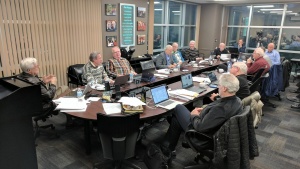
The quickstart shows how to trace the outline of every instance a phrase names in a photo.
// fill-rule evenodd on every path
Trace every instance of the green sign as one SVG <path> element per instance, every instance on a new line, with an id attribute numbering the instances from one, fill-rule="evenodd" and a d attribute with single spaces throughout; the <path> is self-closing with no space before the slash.
<path id="1" fill-rule="evenodd" d="M 131 4 L 127 4 L 121 3 L 120 6 L 120 46 L 123 47 L 131 46 L 135 46 L 135 5 Z"/>

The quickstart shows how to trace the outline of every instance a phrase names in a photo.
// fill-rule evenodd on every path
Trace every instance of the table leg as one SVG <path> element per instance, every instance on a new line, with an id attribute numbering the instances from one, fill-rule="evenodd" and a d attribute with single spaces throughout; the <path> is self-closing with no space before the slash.
<path id="1" fill-rule="evenodd" d="M 91 145 L 90 130 L 90 121 L 88 120 L 84 120 L 84 134 L 85 140 L 86 154 L 89 155 L 91 154 Z"/>

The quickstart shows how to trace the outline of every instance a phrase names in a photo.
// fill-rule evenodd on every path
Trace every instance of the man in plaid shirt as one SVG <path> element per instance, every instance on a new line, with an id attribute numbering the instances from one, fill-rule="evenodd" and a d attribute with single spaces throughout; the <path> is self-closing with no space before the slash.
<path id="1" fill-rule="evenodd" d="M 84 65 L 83 70 L 83 78 L 87 80 L 88 83 L 92 82 L 101 84 L 105 82 L 103 81 L 109 81 L 110 83 L 114 83 L 114 81 L 109 78 L 102 64 L 103 60 L 101 54 L 98 52 L 92 52 L 89 57 L 89 61 L 90 60 L 87 64 Z"/>
<path id="2" fill-rule="evenodd" d="M 135 75 L 136 75 L 136 73 L 131 66 L 128 60 L 124 58 L 121 58 L 121 54 L 120 49 L 118 46 L 116 46 L 112 48 L 112 52 L 113 58 L 108 60 L 107 67 L 106 69 L 109 76 L 114 77 L 126 75 L 132 73 Z"/>

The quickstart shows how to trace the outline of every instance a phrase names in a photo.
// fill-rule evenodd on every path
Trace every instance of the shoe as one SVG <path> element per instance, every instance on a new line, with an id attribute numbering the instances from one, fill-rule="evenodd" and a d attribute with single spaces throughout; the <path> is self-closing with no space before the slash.
<path id="1" fill-rule="evenodd" d="M 291 108 L 300 108 L 300 104 L 298 103 L 293 103 L 295 104 L 291 105 Z"/>
<path id="2" fill-rule="evenodd" d="M 288 100 L 293 102 L 300 103 L 300 99 L 296 97 L 287 97 Z"/>
<path id="3" fill-rule="evenodd" d="M 291 90 L 289 91 L 292 93 L 300 93 L 300 89 L 298 88 L 299 89 Z"/>

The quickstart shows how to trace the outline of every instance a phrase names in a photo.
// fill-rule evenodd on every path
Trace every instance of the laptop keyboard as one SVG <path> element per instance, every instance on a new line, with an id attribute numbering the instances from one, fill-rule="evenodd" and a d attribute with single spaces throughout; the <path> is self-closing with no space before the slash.
<path id="1" fill-rule="evenodd" d="M 167 106 L 173 103 L 173 101 L 172 100 L 168 100 L 166 101 L 159 104 L 159 105 L 163 106 Z"/>

